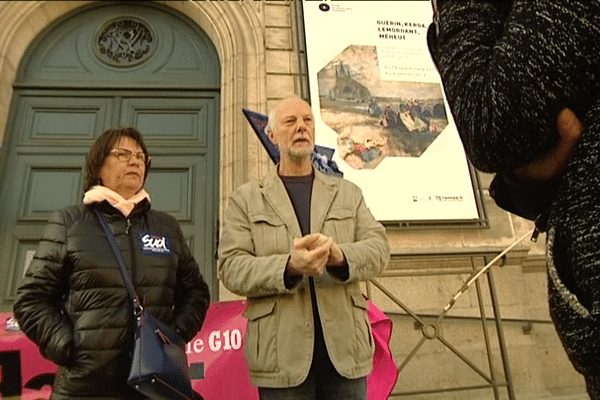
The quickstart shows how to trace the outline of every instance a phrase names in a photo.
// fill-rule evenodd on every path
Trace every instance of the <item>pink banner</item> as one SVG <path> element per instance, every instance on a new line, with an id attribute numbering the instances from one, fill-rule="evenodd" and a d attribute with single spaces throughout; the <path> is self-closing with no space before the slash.
<path id="1" fill-rule="evenodd" d="M 187 344 L 187 353 L 192 372 L 194 389 L 207 400 L 234 399 L 257 400 L 258 396 L 256 388 L 251 386 L 243 352 L 243 343 L 246 327 L 246 320 L 242 315 L 245 308 L 245 301 L 211 303 L 201 332 Z M 40 400 L 49 399 L 56 366 L 41 356 L 36 346 L 20 332 L 10 330 L 13 325 L 11 321 L 12 314 L 0 313 L 1 328 L 0 333 L 0 399 L 12 396 L 26 400 Z M 398 372 L 389 348 L 389 341 L 391 336 L 392 322 L 370 301 L 368 313 L 376 343 L 373 365 L 373 371 L 367 378 L 368 400 L 384 400 L 388 398 L 397 379 Z"/>
<path id="2" fill-rule="evenodd" d="M 188 345 L 187 353 L 190 364 L 199 363 L 204 363 L 205 379 L 193 381 L 194 389 L 207 400 L 218 399 L 244 399 L 253 400 L 258 399 L 257 389 L 250 384 L 249 373 L 244 359 L 243 341 L 246 329 L 246 320 L 242 315 L 245 309 L 245 302 L 241 301 L 212 303 L 201 331 Z"/>

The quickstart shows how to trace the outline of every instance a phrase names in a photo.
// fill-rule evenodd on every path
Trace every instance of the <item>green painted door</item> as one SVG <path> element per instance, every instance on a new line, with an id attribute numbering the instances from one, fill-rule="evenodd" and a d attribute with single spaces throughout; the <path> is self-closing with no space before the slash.
<path id="1" fill-rule="evenodd" d="M 27 52 L 21 64 L 11 107 L 11 116 L 2 147 L 0 162 L 0 262 L 0 311 L 10 311 L 20 279 L 34 252 L 45 222 L 55 209 L 81 202 L 85 157 L 94 139 L 111 126 L 135 126 L 143 133 L 153 160 L 146 188 L 150 192 L 153 208 L 169 213 L 178 219 L 204 275 L 216 296 L 218 287 L 215 265 L 218 205 L 218 160 L 220 67 L 216 51 L 204 33 L 190 21 L 160 5 L 144 3 L 104 4 L 96 3 L 64 18 L 45 30 Z"/>

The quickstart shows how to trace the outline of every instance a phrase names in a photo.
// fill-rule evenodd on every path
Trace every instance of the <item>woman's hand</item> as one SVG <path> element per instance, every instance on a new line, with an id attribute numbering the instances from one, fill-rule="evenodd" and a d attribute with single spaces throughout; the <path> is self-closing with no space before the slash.
<path id="1" fill-rule="evenodd" d="M 526 181 L 537 182 L 548 181 L 556 177 L 562 173 L 576 144 L 580 138 L 583 129 L 583 125 L 571 109 L 565 108 L 559 114 L 557 118 L 556 125 L 559 135 L 559 140 L 555 147 L 549 152 L 528 164 L 513 170 L 516 176 Z"/>

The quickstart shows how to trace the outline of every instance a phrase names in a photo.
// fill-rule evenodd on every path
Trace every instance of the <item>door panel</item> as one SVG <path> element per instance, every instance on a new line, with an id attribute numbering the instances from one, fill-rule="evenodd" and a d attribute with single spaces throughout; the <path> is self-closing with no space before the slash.
<path id="1" fill-rule="evenodd" d="M 28 154 L 19 156 L 13 172 L 14 176 L 19 177 L 12 192 L 7 195 L 6 216 L 9 220 L 12 214 L 15 223 L 45 223 L 54 210 L 81 202 L 82 195 L 83 169 L 85 155 L 74 155 L 56 154 L 52 155 Z"/>
<path id="2" fill-rule="evenodd" d="M 27 185 L 22 210 L 20 214 L 19 223 L 27 220 L 34 221 L 47 220 L 47 216 L 55 210 L 75 203 L 80 199 L 82 180 L 82 171 L 80 170 L 61 168 L 51 168 L 45 167 L 31 167 L 26 173 L 26 179 Z"/>
<path id="3" fill-rule="evenodd" d="M 15 132 L 21 145 L 35 145 L 66 146 L 71 147 L 75 145 L 78 140 L 80 145 L 89 146 L 98 132 L 102 132 L 110 123 L 113 112 L 114 98 L 85 98 L 54 96 L 24 96 L 19 99 L 18 110 L 18 120 L 22 123 L 21 128 Z"/>
<path id="4" fill-rule="evenodd" d="M 16 234 L 9 248 L 10 252 L 10 261 L 14 268 L 11 268 L 8 272 L 6 290 L 3 297 L 7 303 L 12 303 L 15 299 L 17 289 L 26 268 L 31 261 L 36 250 L 38 242 L 38 239 L 33 239 L 25 235 L 23 236 Z"/>
<path id="5" fill-rule="evenodd" d="M 150 194 L 152 206 L 155 209 L 166 212 L 178 219 L 179 223 L 192 221 L 192 183 L 193 167 L 167 168 L 158 168 L 152 167 L 147 179 L 145 187 Z"/>
<path id="6" fill-rule="evenodd" d="M 121 124 L 136 126 L 143 133 L 146 140 L 151 141 L 155 140 L 163 142 L 162 145 L 169 146 L 193 146 L 199 148 L 204 148 L 208 145 L 207 140 L 208 132 L 213 132 L 216 128 L 217 118 L 217 111 L 216 93 L 208 97 L 150 99 L 148 98 L 127 98 L 123 100 Z"/>
<path id="7" fill-rule="evenodd" d="M 2 197 L 7 200 L 3 207 L 2 219 L 4 228 L 0 232 L 0 242 L 4 244 L 0 252 L 0 265 L 10 267 L 0 269 L 4 305 L 12 304 L 16 290 L 22 276 L 26 263 L 32 256 L 47 220 L 55 210 L 80 202 L 82 197 L 82 187 L 84 155 L 42 154 L 39 153 L 18 155 L 16 162 L 7 174 L 6 180 L 12 181 L 11 189 L 4 185 L 8 192 Z"/>

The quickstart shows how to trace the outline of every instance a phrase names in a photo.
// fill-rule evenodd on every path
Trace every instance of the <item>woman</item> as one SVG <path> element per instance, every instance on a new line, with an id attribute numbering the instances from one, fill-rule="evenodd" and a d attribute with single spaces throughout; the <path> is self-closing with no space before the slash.
<path id="1" fill-rule="evenodd" d="M 186 342 L 193 338 L 202 326 L 209 303 L 209 290 L 188 247 L 177 221 L 166 213 L 150 210 L 150 196 L 143 188 L 150 166 L 150 158 L 140 132 L 133 128 L 118 128 L 105 131 L 93 144 L 86 161 L 85 195 L 82 204 L 59 210 L 51 217 L 40 241 L 38 249 L 17 292 L 14 313 L 24 333 L 39 346 L 41 354 L 59 366 L 54 383 L 52 399 L 131 399 L 143 398 L 127 386 L 126 381 L 130 370 L 135 327 L 132 308 L 119 267 L 93 208 L 98 208 L 106 216 L 128 268 L 138 295 L 152 314 L 177 331 Z"/>
<path id="2" fill-rule="evenodd" d="M 546 197 L 548 209 L 537 218 L 536 226 L 548 229 L 549 305 L 556 330 L 575 368 L 584 375 L 590 397 L 600 400 L 600 175 L 600 87 L 598 54 L 600 50 L 600 0 L 552 0 L 476 1 L 438 0 L 437 38 L 432 25 L 428 35 L 430 49 L 443 81 L 448 100 L 466 151 L 477 169 L 514 177 L 559 148 L 567 149 L 559 158 L 568 161 L 561 177 L 535 188 L 536 184 L 514 184 L 529 187 L 539 201 Z M 570 113 L 573 126 L 582 123 L 581 139 L 569 142 L 568 135 L 560 135 L 561 118 Z M 524 215 L 541 208 L 525 204 Z M 515 193 L 524 204 L 528 199 L 522 193 Z M 548 179 L 561 170 L 551 172 L 545 172 Z"/>

